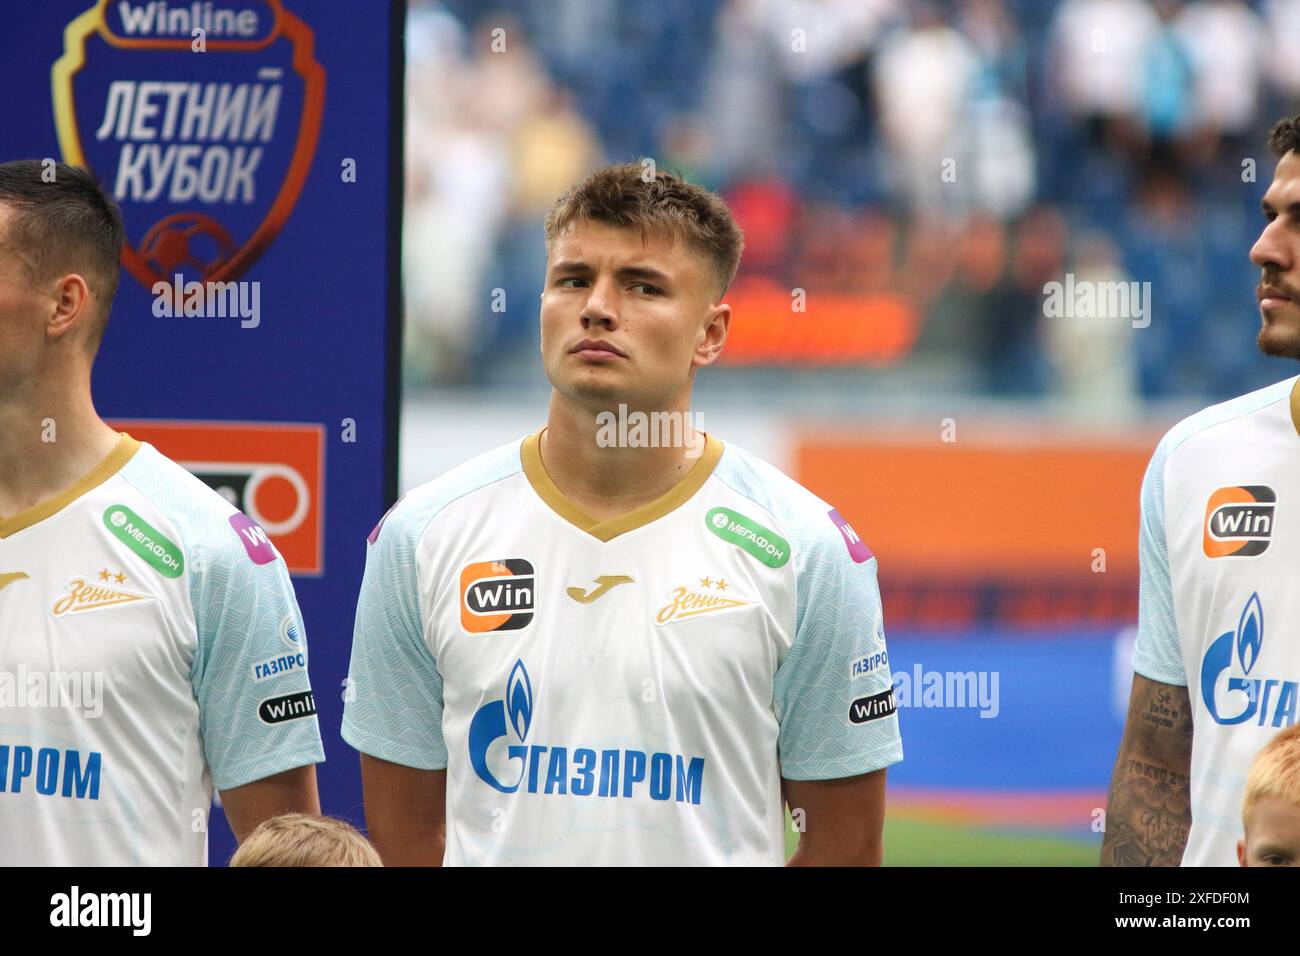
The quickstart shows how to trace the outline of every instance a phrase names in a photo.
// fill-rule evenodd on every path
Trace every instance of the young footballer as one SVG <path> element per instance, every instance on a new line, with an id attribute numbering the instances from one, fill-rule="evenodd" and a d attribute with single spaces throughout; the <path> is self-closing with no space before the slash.
<path id="1" fill-rule="evenodd" d="M 91 368 L 117 286 L 123 225 L 114 202 L 85 170 L 30 161 L 0 164 L 0 865 L 206 865 L 208 816 L 215 788 L 238 839 L 279 812 L 319 812 L 314 765 L 324 756 L 306 671 L 257 666 L 287 655 L 306 654 L 303 624 L 284 563 L 251 522 L 211 489 L 148 445 L 114 431 L 98 416 L 91 398 Z"/>
<path id="2" fill-rule="evenodd" d="M 673 175 L 628 164 L 601 169 L 561 198 L 546 221 L 547 267 L 541 301 L 541 359 L 553 389 L 545 425 L 408 493 L 372 532 L 357 616 L 342 736 L 360 751 L 369 833 L 387 864 L 781 865 L 787 805 L 800 836 L 795 864 L 880 864 L 886 767 L 903 758 L 872 554 L 833 507 L 743 449 L 689 426 L 695 373 L 719 359 L 732 313 L 722 299 L 741 258 L 742 236 L 722 199 Z"/>
<path id="3" fill-rule="evenodd" d="M 1280 728 L 1295 724 L 1300 703 L 1300 645 L 1291 637 L 1300 622 L 1300 591 L 1293 586 L 1300 550 L 1300 379 L 1293 378 L 1204 410 L 1176 425 L 1158 445 L 1142 485 L 1140 529 L 1141 601 L 1130 710 L 1111 785 L 1101 862 L 1114 865 L 1234 865 L 1241 832 L 1240 808 L 1250 762 Z M 1279 161 L 1263 202 L 1264 228 L 1249 257 L 1262 271 L 1257 293 L 1261 318 L 1258 346 L 1267 354 L 1300 360 L 1300 119 L 1278 122 L 1268 140 Z"/>

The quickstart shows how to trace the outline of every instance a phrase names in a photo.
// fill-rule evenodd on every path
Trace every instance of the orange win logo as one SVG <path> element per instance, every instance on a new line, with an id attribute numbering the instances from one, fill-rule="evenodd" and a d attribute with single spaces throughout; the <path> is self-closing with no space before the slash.
<path id="1" fill-rule="evenodd" d="M 1231 486 L 1218 489 L 1210 497 L 1207 504 L 1203 538 L 1204 553 L 1209 558 L 1258 556 L 1268 549 L 1271 540 L 1275 519 L 1276 493 L 1268 486 Z"/>
<path id="2" fill-rule="evenodd" d="M 535 570 L 529 561 L 517 558 L 499 561 L 475 562 L 462 569 L 460 576 L 461 607 L 460 614 L 462 625 L 469 634 L 523 629 L 532 621 L 534 613 Z"/>

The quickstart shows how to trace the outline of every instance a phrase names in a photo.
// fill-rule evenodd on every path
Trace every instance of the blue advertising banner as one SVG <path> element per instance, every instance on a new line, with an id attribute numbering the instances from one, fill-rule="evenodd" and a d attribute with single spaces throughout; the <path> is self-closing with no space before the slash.
<path id="1" fill-rule="evenodd" d="M 122 280 L 94 372 L 93 393 L 100 415 L 192 470 L 257 522 L 277 545 L 292 574 L 309 635 L 310 671 L 328 760 L 318 768 L 323 810 L 362 823 L 358 758 L 338 737 L 352 630 L 368 532 L 395 498 L 400 341 L 399 268 L 404 3 L 373 0 L 9 0 L 0 67 L 6 91 L 1 159 L 57 159 L 89 167 L 121 203 L 127 231 Z M 209 860 L 224 864 L 235 844 L 218 808 L 210 825 Z"/>

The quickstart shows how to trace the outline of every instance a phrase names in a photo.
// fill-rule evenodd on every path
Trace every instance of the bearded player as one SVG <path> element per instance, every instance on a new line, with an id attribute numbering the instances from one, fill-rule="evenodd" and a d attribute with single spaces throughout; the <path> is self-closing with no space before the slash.
<path id="1" fill-rule="evenodd" d="M 304 626 L 284 563 L 251 522 L 215 492 L 154 449 L 110 428 L 95 411 L 90 392 L 91 369 L 118 282 L 123 228 L 120 212 L 89 174 L 74 167 L 27 161 L 0 164 L 0 865 L 206 865 L 208 817 L 215 787 L 238 840 L 267 818 L 289 811 L 319 813 L 314 764 L 324 759 L 305 663 Z"/>
<path id="2" fill-rule="evenodd" d="M 1235 865 L 1242 831 L 1240 810 L 1253 758 L 1281 728 L 1295 724 L 1300 703 L 1300 644 L 1293 638 L 1300 621 L 1300 591 L 1294 585 L 1300 547 L 1300 381 L 1296 377 L 1201 411 L 1175 426 L 1158 445 L 1143 482 L 1140 539 L 1141 601 L 1130 710 L 1111 784 L 1101 862 L 1112 865 Z M 1262 322 L 1257 344 L 1268 355 L 1300 359 L 1300 116 L 1275 125 L 1268 144 L 1279 160 L 1262 204 L 1266 224 L 1249 257 L 1263 272 L 1257 292 Z"/>
<path id="3" fill-rule="evenodd" d="M 887 767 L 903 758 L 872 554 L 833 508 L 771 466 L 716 436 L 682 427 L 679 442 L 615 440 L 608 423 L 619 413 L 681 423 L 688 414 L 695 372 L 719 359 L 732 315 L 722 298 L 738 266 L 743 238 L 721 198 L 665 172 L 630 164 L 601 169 L 560 199 L 545 224 L 548 259 L 540 316 L 542 362 L 553 389 L 545 426 L 409 492 L 372 533 L 355 628 L 343 737 L 360 751 L 369 834 L 388 864 L 781 864 L 786 804 L 801 835 L 793 864 L 880 864 Z"/>

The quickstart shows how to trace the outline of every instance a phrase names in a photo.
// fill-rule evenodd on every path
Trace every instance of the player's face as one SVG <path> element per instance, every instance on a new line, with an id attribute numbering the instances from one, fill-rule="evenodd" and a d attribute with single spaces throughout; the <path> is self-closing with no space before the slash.
<path id="1" fill-rule="evenodd" d="M 643 238 L 639 229 L 621 228 L 594 222 L 581 222 L 551 242 L 540 314 L 542 359 L 547 376 L 556 391 L 594 410 L 616 411 L 617 403 L 626 403 L 630 409 L 652 410 L 672 407 L 689 387 L 694 368 L 714 362 L 725 339 L 729 308 L 718 305 L 716 288 L 701 255 L 686 242 L 652 234 Z"/>
<path id="2" fill-rule="evenodd" d="M 1292 152 L 1282 157 L 1276 168 L 1274 179 L 1263 200 L 1263 210 L 1268 223 L 1250 253 L 1251 260 L 1263 270 L 1257 292 L 1262 322 L 1257 344 L 1266 354 L 1300 359 L 1300 154 Z"/>
<path id="3" fill-rule="evenodd" d="M 0 202 L 0 396 L 4 396 L 29 377 L 42 341 L 42 327 L 39 320 L 41 301 L 19 252 L 8 243 L 9 225 L 14 212 L 6 203 Z"/>
<path id="4" fill-rule="evenodd" d="M 1275 797 L 1268 797 L 1259 800 L 1256 804 L 1252 825 L 1244 840 L 1239 845 L 1239 860 L 1242 866 L 1284 866 L 1291 867 L 1300 865 L 1300 808 Z"/>

